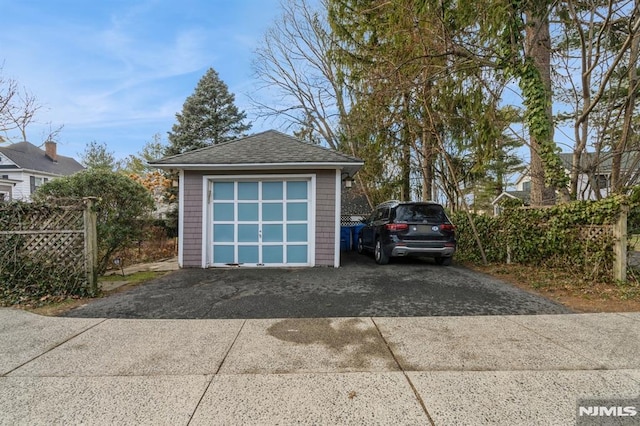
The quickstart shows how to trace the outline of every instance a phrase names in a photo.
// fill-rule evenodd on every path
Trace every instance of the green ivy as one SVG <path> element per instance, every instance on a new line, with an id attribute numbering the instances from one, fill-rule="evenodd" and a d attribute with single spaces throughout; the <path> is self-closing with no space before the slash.
<path id="1" fill-rule="evenodd" d="M 610 280 L 613 263 L 613 241 L 611 236 L 588 240 L 580 237 L 580 229 L 589 226 L 612 225 L 618 220 L 623 204 L 630 207 L 629 218 L 640 213 L 640 200 L 634 201 L 624 196 L 619 195 L 596 201 L 577 201 L 540 209 L 516 207 L 507 207 L 501 216 L 495 217 L 480 215 L 471 215 L 489 262 L 496 263 L 512 262 L 527 265 L 540 265 L 544 267 L 570 269 L 583 279 Z M 460 260 L 475 263 L 481 263 L 480 254 L 466 214 L 458 212 L 451 216 L 457 227 L 457 236 L 458 242 L 456 255 Z"/>
<path id="2" fill-rule="evenodd" d="M 560 151 L 552 138 L 553 130 L 553 124 L 548 112 L 552 101 L 551 93 L 546 89 L 541 75 L 532 58 L 524 55 L 517 49 L 516 44 L 522 41 L 526 24 L 522 17 L 527 7 L 532 7 L 532 4 L 517 0 L 513 0 L 507 3 L 510 19 L 505 22 L 498 49 L 499 57 L 498 64 L 508 78 L 517 78 L 522 94 L 525 107 L 525 121 L 530 133 L 538 143 L 538 153 L 544 165 L 546 183 L 549 187 L 558 188 L 566 187 L 569 181 L 559 155 Z"/>
<path id="3" fill-rule="evenodd" d="M 45 257 L 35 260 L 25 248 L 25 236 L 18 234 L 0 234 L 0 306 L 6 306 L 16 304 L 25 304 L 38 305 L 53 298 L 80 297 L 92 295 L 83 270 L 76 265 L 65 264 L 49 257 Z M 12 202 L 0 204 L 0 231 L 23 230 L 32 229 L 33 217 L 45 215 L 59 207 L 37 203 Z"/>

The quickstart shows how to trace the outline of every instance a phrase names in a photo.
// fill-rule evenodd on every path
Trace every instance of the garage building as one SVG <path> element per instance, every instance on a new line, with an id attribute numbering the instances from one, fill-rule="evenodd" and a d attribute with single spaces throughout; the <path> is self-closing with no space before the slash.
<path id="1" fill-rule="evenodd" d="M 353 177 L 363 164 L 361 160 L 339 152 L 308 143 L 274 130 L 261 133 L 162 159 L 150 164 L 159 168 L 179 171 L 179 263 L 181 267 L 270 266 L 340 266 L 340 237 L 341 195 L 343 182 Z"/>

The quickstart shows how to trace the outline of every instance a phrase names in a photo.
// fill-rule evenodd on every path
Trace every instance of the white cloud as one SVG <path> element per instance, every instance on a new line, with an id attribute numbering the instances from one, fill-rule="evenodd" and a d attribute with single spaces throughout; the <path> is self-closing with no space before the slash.
<path id="1" fill-rule="evenodd" d="M 32 92 L 45 107 L 38 119 L 40 123 L 52 122 L 54 127 L 61 124 L 65 126 L 60 140 L 69 139 L 68 146 L 77 146 L 94 139 L 109 142 L 112 138 L 123 144 L 122 151 L 136 152 L 153 133 L 169 130 L 186 97 L 191 94 L 197 82 L 208 67 L 214 67 L 235 94 L 238 106 L 247 109 L 242 91 L 249 86 L 251 56 L 264 28 L 271 23 L 268 16 L 273 13 L 278 0 L 269 0 L 269 13 L 265 13 L 266 0 L 257 0 L 253 3 L 201 0 L 185 0 L 181 3 L 159 1 L 98 3 L 91 6 L 81 3 L 66 2 L 53 4 L 47 0 L 24 2 L 15 2 L 5 9 L 6 14 L 0 38 L 0 63 L 5 60 L 4 75 L 17 79 Z M 31 128 L 30 137 L 37 139 L 47 126 L 40 124 Z M 146 138 L 136 143 L 134 139 L 148 133 Z"/>

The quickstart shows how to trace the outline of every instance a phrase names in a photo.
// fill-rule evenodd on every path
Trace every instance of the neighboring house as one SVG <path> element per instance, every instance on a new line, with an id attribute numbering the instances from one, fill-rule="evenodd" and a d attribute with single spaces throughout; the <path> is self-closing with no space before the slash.
<path id="1" fill-rule="evenodd" d="M 612 154 L 604 152 L 598 156 L 594 153 L 584 153 L 581 157 L 580 164 L 578 168 L 577 200 L 590 200 L 597 199 L 596 195 L 596 191 L 600 191 L 600 199 L 611 195 Z M 626 152 L 622 155 L 620 171 L 622 175 L 631 174 L 637 174 L 640 163 L 640 152 Z M 565 167 L 566 173 L 570 173 L 572 162 L 572 153 L 561 153 L 560 157 Z"/>
<path id="2" fill-rule="evenodd" d="M 7 178 L 9 175 L 1 175 L 6 177 L 0 178 L 0 202 L 13 200 L 14 187 L 22 181 Z"/>
<path id="3" fill-rule="evenodd" d="M 302 141 L 279 132 L 271 130 L 257 134 L 151 162 L 151 166 L 179 172 L 179 263 L 181 267 L 254 266 L 340 266 L 340 231 L 341 193 L 344 179 L 354 175 L 363 165 L 362 161 L 344 154 Z"/>
<path id="4" fill-rule="evenodd" d="M 521 200 L 524 205 L 530 205 L 530 187 L 527 191 L 520 190 L 516 190 L 504 191 L 490 203 L 493 205 L 493 212 L 495 216 L 501 214 L 504 208 L 504 204 L 505 200 L 513 199 L 516 200 Z"/>
<path id="5" fill-rule="evenodd" d="M 601 153 L 598 158 L 595 153 L 585 153 L 581 157 L 577 182 L 577 200 L 593 200 L 598 198 L 596 190 L 600 192 L 600 199 L 610 195 L 611 191 L 610 185 L 612 165 L 612 156 L 607 153 Z M 494 208 L 494 213 L 499 214 L 500 210 L 500 203 L 506 198 L 518 198 L 528 205 L 531 188 L 531 177 L 528 168 L 520 176 L 515 184 L 516 191 L 505 191 L 492 201 Z M 622 155 L 621 173 L 626 174 L 630 172 L 637 173 L 640 153 L 636 152 L 629 152 Z M 564 165 L 566 174 L 569 175 L 572 168 L 573 153 L 560 153 L 560 158 Z"/>
<path id="6" fill-rule="evenodd" d="M 47 181 L 58 177 L 70 175 L 84 169 L 75 159 L 57 154 L 57 146 L 55 142 L 49 141 L 45 143 L 45 151 L 28 142 L 22 142 L 6 146 L 0 146 L 0 198 L 6 201 L 11 200 L 20 200 L 29 201 L 37 188 Z"/>

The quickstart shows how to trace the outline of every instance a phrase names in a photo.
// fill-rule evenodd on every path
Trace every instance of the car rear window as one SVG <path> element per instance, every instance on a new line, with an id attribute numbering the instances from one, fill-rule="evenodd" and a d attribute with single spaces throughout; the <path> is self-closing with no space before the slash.
<path id="1" fill-rule="evenodd" d="M 420 204 L 418 205 L 402 205 L 397 207 L 396 212 L 396 221 L 416 222 L 437 223 L 443 223 L 445 220 L 445 214 L 442 206 L 436 205 L 428 205 Z"/>

